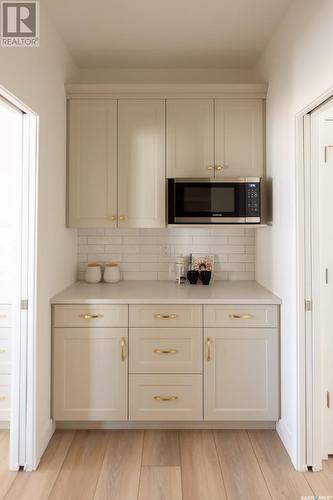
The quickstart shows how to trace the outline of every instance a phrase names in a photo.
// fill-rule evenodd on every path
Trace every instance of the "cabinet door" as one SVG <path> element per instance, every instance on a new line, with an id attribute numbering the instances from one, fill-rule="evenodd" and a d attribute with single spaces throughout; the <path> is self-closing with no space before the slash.
<path id="1" fill-rule="evenodd" d="M 186 177 L 208 177 L 214 175 L 214 139 L 213 100 L 209 99 L 171 99 L 167 101 L 167 149 L 166 153 L 167 165 L 167 178 Z"/>
<path id="2" fill-rule="evenodd" d="M 215 102 L 215 167 L 216 175 L 230 177 L 262 177 L 264 173 L 263 117 L 263 104 L 261 99 L 217 99 Z"/>
<path id="3" fill-rule="evenodd" d="M 165 212 L 165 100 L 120 100 L 118 106 L 118 198 L 119 227 L 149 228 L 164 227 L 166 223 Z"/>
<path id="4" fill-rule="evenodd" d="M 127 328 L 55 328 L 53 332 L 54 338 L 54 409 L 53 416 L 55 420 L 127 420 Z"/>
<path id="5" fill-rule="evenodd" d="M 116 227 L 117 205 L 117 100 L 76 99 L 71 101 L 69 107 L 69 180 L 68 203 L 68 223 L 70 227 L 102 227 L 107 226 Z"/>
<path id="6" fill-rule="evenodd" d="M 278 361 L 279 357 L 278 348 L 278 330 L 269 328 L 206 328 L 205 333 L 205 420 L 250 421 L 260 420 L 265 421 L 273 421 L 279 418 L 279 403 Z"/>

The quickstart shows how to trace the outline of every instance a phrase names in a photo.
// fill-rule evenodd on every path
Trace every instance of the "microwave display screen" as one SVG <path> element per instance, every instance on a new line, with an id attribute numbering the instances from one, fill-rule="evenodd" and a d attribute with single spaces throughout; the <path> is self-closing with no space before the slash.
<path id="1" fill-rule="evenodd" d="M 206 186 L 208 185 L 200 186 L 191 185 L 184 187 L 183 193 L 183 208 L 185 213 L 192 213 L 197 212 L 210 214 L 211 212 L 234 213 L 235 209 L 235 188 L 232 186 Z"/>

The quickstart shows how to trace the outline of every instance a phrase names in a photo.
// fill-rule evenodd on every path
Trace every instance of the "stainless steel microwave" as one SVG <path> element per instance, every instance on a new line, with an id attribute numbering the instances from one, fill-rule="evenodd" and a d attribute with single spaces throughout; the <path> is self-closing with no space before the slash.
<path id="1" fill-rule="evenodd" d="M 235 224 L 239 223 L 254 224 L 262 223 L 263 195 L 263 178 L 226 178 L 222 179 L 200 178 L 176 178 L 168 180 L 168 224 Z"/>

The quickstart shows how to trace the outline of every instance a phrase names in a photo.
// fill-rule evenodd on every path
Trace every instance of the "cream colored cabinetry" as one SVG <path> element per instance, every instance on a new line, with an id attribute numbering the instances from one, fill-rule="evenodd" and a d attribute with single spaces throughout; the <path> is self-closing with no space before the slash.
<path id="1" fill-rule="evenodd" d="M 165 226 L 165 100 L 119 100 L 118 107 L 118 201 L 119 227 L 152 228 Z"/>
<path id="2" fill-rule="evenodd" d="M 167 148 L 166 157 L 168 178 L 185 177 L 205 177 L 214 176 L 214 101 L 211 99 L 167 99 L 167 133 L 166 140 Z"/>
<path id="3" fill-rule="evenodd" d="M 248 421 L 270 421 L 277 420 L 279 416 L 279 373 L 278 369 L 279 351 L 279 339 L 276 306 L 238 306 L 234 308 L 230 306 L 205 306 L 205 328 L 204 332 L 205 350 L 205 366 L 204 375 L 205 393 L 204 416 L 205 420 Z"/>
<path id="4" fill-rule="evenodd" d="M 0 421 L 10 421 L 10 391 L 11 355 L 10 351 L 11 345 L 11 305 L 0 305 Z"/>
<path id="5" fill-rule="evenodd" d="M 215 155 L 216 175 L 230 177 L 263 177 L 264 173 L 264 145 L 263 140 L 264 136 L 263 125 L 263 101 L 258 99 L 215 99 Z"/>
<path id="6" fill-rule="evenodd" d="M 85 310 L 83 305 L 75 311 L 75 306 L 55 306 L 54 311 L 53 346 L 54 374 L 54 395 L 53 418 L 57 420 L 127 420 L 128 350 L 128 315 L 123 315 L 127 306 L 120 305 L 109 308 L 90 307 Z M 68 318 L 66 327 L 61 326 L 63 318 Z"/>
<path id="7" fill-rule="evenodd" d="M 69 120 L 68 149 L 69 161 L 68 184 L 68 226 L 73 227 L 88 227 L 109 226 L 116 227 L 117 221 L 117 101 L 104 99 L 76 99 L 69 102 Z"/>
<path id="8" fill-rule="evenodd" d="M 202 420 L 203 416 L 202 371 L 202 341 L 201 312 L 202 306 L 198 305 L 130 305 L 129 309 L 130 325 L 130 369 L 129 382 L 130 386 L 129 395 L 129 416 L 131 420 Z"/>
<path id="9" fill-rule="evenodd" d="M 263 112 L 263 101 L 259 99 L 171 99 L 167 101 L 167 178 L 180 177 L 262 177 L 264 173 Z"/>

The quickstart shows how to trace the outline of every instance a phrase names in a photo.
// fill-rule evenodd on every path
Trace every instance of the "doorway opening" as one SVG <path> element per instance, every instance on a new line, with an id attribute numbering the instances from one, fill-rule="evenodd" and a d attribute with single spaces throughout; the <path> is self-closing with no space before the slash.
<path id="1" fill-rule="evenodd" d="M 37 178 L 37 155 L 38 119 L 37 115 L 3 87 L 0 87 L 0 426 L 2 434 L 9 431 L 9 469 L 16 470 L 23 468 L 29 470 L 33 469 L 35 452 L 34 393 L 35 310 L 36 280 Z"/>

